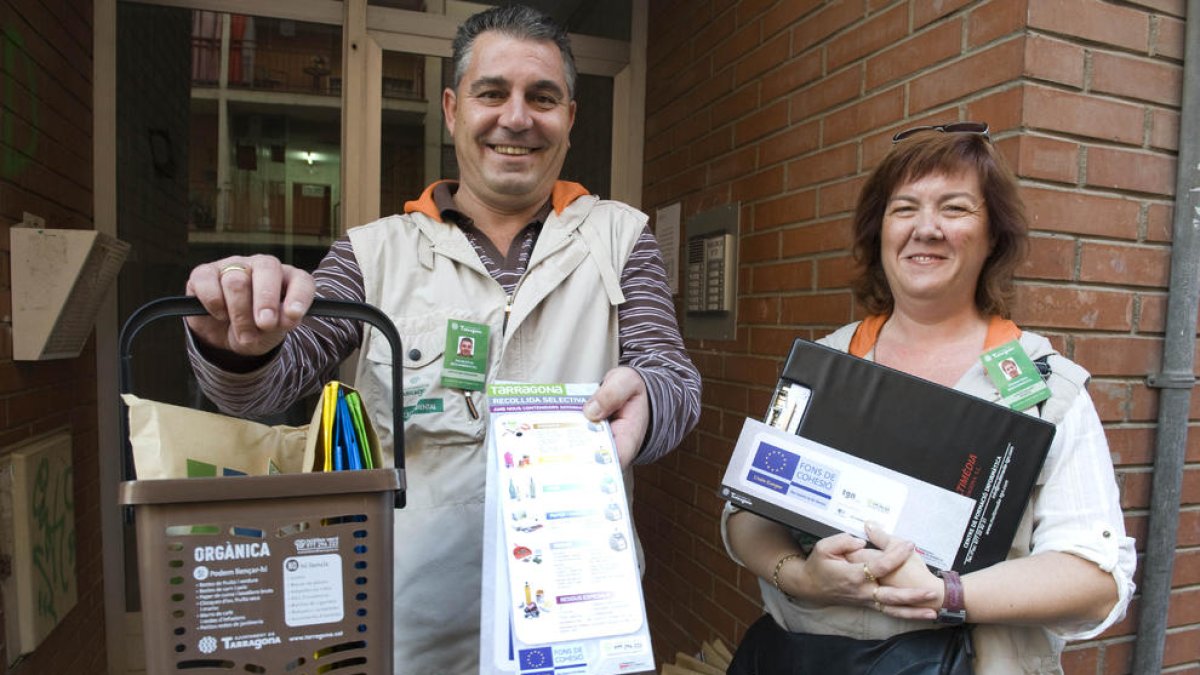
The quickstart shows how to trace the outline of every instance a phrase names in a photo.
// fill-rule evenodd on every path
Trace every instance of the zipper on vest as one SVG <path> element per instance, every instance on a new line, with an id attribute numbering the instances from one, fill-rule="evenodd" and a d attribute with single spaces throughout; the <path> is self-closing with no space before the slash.
<path id="1" fill-rule="evenodd" d="M 469 414 L 473 420 L 479 420 L 480 416 L 477 408 L 471 396 L 470 391 L 466 390 L 462 391 Z"/>
<path id="2" fill-rule="evenodd" d="M 507 325 L 512 309 L 513 294 L 506 295 L 506 301 L 502 326 L 502 335 L 506 334 Z"/>

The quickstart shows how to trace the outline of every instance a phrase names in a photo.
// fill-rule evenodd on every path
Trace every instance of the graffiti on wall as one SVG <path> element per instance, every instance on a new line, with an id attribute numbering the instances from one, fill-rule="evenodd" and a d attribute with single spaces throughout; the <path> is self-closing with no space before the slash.
<path id="1" fill-rule="evenodd" d="M 72 435 L 64 429 L 0 451 L 10 468 L 0 471 L 0 497 L 5 517 L 3 551 L 12 553 L 13 575 L 3 581 L 1 586 L 8 610 L 5 616 L 9 656 L 31 652 L 66 616 L 77 603 L 76 546 L 72 452 Z"/>

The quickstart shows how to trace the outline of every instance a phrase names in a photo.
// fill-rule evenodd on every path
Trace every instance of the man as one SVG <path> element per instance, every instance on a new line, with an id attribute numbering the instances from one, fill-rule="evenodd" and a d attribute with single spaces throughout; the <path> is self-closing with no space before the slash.
<path id="1" fill-rule="evenodd" d="M 394 357 L 403 361 L 409 506 L 396 512 L 395 597 L 395 669 L 403 673 L 468 673 L 478 669 L 480 575 L 485 453 L 486 406 L 480 392 L 442 383 L 454 331 L 470 332 L 487 355 L 486 381 L 603 382 L 584 410 L 592 420 L 609 419 L 622 466 L 652 461 L 672 449 L 695 424 L 699 411 L 699 376 L 682 346 L 659 252 L 644 215 L 623 204 L 598 200 L 577 184 L 558 181 L 573 123 L 575 70 L 566 33 L 541 13 L 522 7 L 500 7 L 473 16 L 460 27 L 454 43 L 455 79 L 442 96 L 446 125 L 453 136 L 462 181 L 434 183 L 401 214 L 353 229 L 334 246 L 313 276 L 263 256 L 229 258 L 193 269 L 187 291 L 203 301 L 212 316 L 189 318 L 197 378 L 223 409 L 238 414 L 266 412 L 316 388 L 353 349 L 362 347 L 355 381 L 385 447 L 391 447 L 390 375 Z M 300 322 L 315 291 L 319 296 L 363 300 L 381 308 L 397 324 L 405 353 L 392 355 L 385 340 L 349 321 L 323 320 Z"/>
<path id="2" fill-rule="evenodd" d="M 472 357 L 474 353 L 474 339 L 467 337 L 462 337 L 459 342 L 458 355 L 464 357 Z"/>

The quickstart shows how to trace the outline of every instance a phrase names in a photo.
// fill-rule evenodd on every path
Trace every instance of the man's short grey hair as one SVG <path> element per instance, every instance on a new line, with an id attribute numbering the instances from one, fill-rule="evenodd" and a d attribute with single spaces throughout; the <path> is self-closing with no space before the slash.
<path id="1" fill-rule="evenodd" d="M 569 98 L 574 99 L 576 78 L 577 73 L 567 31 L 549 16 L 535 9 L 521 5 L 501 5 L 470 16 L 458 29 L 453 44 L 454 79 L 453 86 L 457 90 L 469 66 L 475 40 L 482 33 L 492 31 L 517 39 L 552 42 L 557 46 L 562 57 Z"/>

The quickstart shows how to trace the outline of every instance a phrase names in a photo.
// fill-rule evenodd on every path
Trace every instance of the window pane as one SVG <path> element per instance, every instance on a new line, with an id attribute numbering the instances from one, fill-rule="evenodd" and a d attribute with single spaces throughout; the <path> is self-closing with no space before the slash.
<path id="1" fill-rule="evenodd" d="M 192 266 L 231 255 L 270 254 L 302 269 L 314 269 L 338 231 L 341 161 L 340 140 L 341 28 L 280 19 L 123 3 L 118 4 L 118 236 L 134 244 L 135 256 L 123 267 L 119 289 L 122 318 L 152 298 L 181 294 Z M 134 371 L 135 393 L 167 402 L 209 408 L 197 391 L 185 359 L 180 322 L 158 322 L 135 345 Z M 310 412 L 303 403 L 289 414 L 268 421 L 307 422 Z"/>

